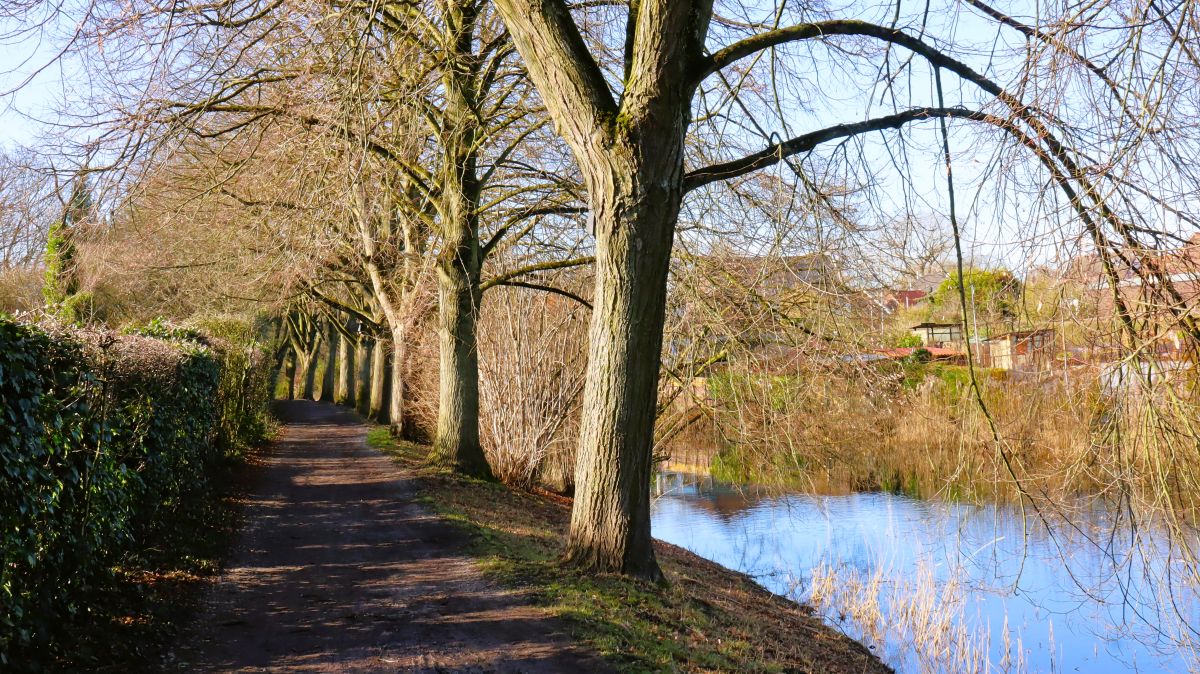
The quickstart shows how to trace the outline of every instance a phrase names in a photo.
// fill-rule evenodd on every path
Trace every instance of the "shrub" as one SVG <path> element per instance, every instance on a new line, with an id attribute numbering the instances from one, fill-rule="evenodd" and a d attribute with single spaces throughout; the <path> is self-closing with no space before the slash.
<path id="1" fill-rule="evenodd" d="M 192 343 L 210 347 L 218 359 L 220 376 L 215 397 L 217 420 L 215 444 L 228 455 L 235 455 L 264 441 L 270 433 L 270 423 L 267 409 L 272 396 L 272 375 L 268 355 L 274 348 L 263 340 L 270 329 L 265 317 L 249 321 L 236 317 L 209 317 L 198 320 L 194 326 L 185 327 L 171 326 L 157 318 L 137 333 L 183 343 Z"/>
<path id="2" fill-rule="evenodd" d="M 221 359 L 221 379 L 217 386 L 217 433 L 216 442 L 227 455 L 237 455 L 246 449 L 263 443 L 270 433 L 270 417 L 265 411 L 271 401 L 272 372 L 269 354 L 275 350 L 275 345 L 267 343 L 265 336 L 270 332 L 269 321 L 261 317 L 251 321 L 229 317 L 202 319 L 197 325 L 197 331 L 211 338 Z"/>
<path id="3" fill-rule="evenodd" d="M 73 228 L 66 222 L 60 221 L 53 224 L 48 231 L 45 258 L 46 269 L 43 292 L 46 304 L 52 306 L 60 304 L 78 292 L 79 286 L 76 265 L 76 249 L 73 239 Z"/>
<path id="4" fill-rule="evenodd" d="M 127 500 L 120 482 L 134 478 L 113 465 L 110 454 L 95 452 L 96 447 L 108 444 L 108 434 L 90 409 L 99 385 L 86 366 L 82 345 L 69 339 L 53 339 L 38 329 L 0 318 L 0 412 L 6 432 L 0 435 L 0 470 L 3 474 L 0 502 L 0 664 L 11 665 L 10 652 L 52 636 L 62 619 L 81 611 L 80 599 L 86 595 L 110 548 L 126 535 Z"/>
<path id="5" fill-rule="evenodd" d="M 928 363 L 933 359 L 930 351 L 924 348 L 916 348 L 913 352 L 903 359 L 908 363 L 918 363 L 923 364 Z"/>
<path id="6" fill-rule="evenodd" d="M 74 623 L 97 611 L 100 591 L 110 582 L 113 566 L 159 547 L 170 531 L 204 503 L 214 466 L 254 434 L 245 418 L 261 419 L 265 411 L 249 414 L 248 405 L 257 404 L 258 397 L 231 403 L 226 398 L 242 395 L 246 378 L 266 379 L 254 370 L 262 360 L 247 349 L 210 345 L 207 337 L 158 324 L 131 336 L 73 329 L 57 325 L 33 326 L 0 316 L 0 411 L 5 432 L 0 434 L 0 656 L 0 669 L 33 665 L 57 654 Z M 226 405 L 238 408 L 238 418 L 226 419 Z"/>
<path id="7" fill-rule="evenodd" d="M 555 295 L 523 289 L 505 288 L 495 290 L 496 295 L 484 310 L 479 334 L 480 370 L 481 437 L 490 467 L 498 478 L 508 484 L 525 487 L 537 482 L 559 493 L 573 490 L 574 445 L 580 412 L 586 359 L 587 314 L 580 306 Z"/>

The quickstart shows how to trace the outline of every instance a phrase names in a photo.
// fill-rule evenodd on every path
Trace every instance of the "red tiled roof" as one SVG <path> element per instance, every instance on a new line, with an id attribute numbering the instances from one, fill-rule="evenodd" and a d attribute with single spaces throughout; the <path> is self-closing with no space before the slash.
<path id="1" fill-rule="evenodd" d="M 922 349 L 926 351 L 934 358 L 944 358 L 964 356 L 964 353 L 956 350 L 947 348 L 929 346 L 931 347 L 901 347 L 882 349 L 876 352 L 889 358 L 898 359 L 910 356 L 918 349 Z"/>

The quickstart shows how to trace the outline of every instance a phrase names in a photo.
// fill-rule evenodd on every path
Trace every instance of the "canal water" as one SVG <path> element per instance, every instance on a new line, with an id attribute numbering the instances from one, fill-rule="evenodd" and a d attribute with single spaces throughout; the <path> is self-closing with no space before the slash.
<path id="1" fill-rule="evenodd" d="M 1043 513 L 1050 528 L 1031 509 L 1010 505 L 974 505 L 925 500 L 889 493 L 862 493 L 839 496 L 761 493 L 716 482 L 710 477 L 663 471 L 656 477 L 652 521 L 654 536 L 751 575 L 772 592 L 816 604 L 829 623 L 868 644 L 899 672 L 1195 672 L 1200 659 L 1187 645 L 1200 639 L 1191 629 L 1200 627 L 1200 602 L 1182 550 L 1150 525 L 1129 526 L 1127 519 L 1099 507 L 1077 504 L 1070 514 Z"/>

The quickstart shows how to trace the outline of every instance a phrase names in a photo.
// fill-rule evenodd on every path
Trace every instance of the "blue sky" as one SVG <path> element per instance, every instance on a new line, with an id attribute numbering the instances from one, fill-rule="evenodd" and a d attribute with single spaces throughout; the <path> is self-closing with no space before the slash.
<path id="1" fill-rule="evenodd" d="M 28 84 L 0 100 L 0 145 L 10 149 L 16 145 L 32 144 L 39 130 L 38 120 L 48 120 L 53 118 L 51 111 L 55 102 L 62 94 L 62 71 L 58 65 L 50 64 Z M 53 58 L 54 52 L 46 45 L 40 45 L 31 39 L 19 43 L 0 46 L 0 91 L 9 91 L 20 84 L 38 68 L 47 65 Z M 4 28 L 4 22 L 0 21 L 0 29 Z"/>
<path id="2" fill-rule="evenodd" d="M 993 186 L 976 182 L 991 159 L 989 147 L 971 143 L 970 133 L 956 133 L 952 141 L 956 158 L 956 180 L 959 193 L 959 212 L 968 246 L 984 257 L 1018 260 L 1029 255 L 1032 241 L 1024 240 L 1025 253 L 1019 251 L 1021 237 L 1028 239 L 1029 200 L 1014 199 L 999 204 Z M 67 95 L 85 84 L 63 76 L 73 68 L 53 63 L 54 51 L 31 38 L 17 43 L 0 43 L 0 92 L 12 88 L 38 67 L 46 68 L 26 86 L 0 100 L 0 146 L 36 145 L 40 121 L 54 120 L 53 106 Z M 827 60 L 810 63 L 811 73 L 803 88 L 822 91 L 822 99 L 814 110 L 798 111 L 791 131 L 798 132 L 849 119 L 861 119 L 886 112 L 877 90 L 874 96 L 865 96 L 854 75 L 830 75 Z M 963 58 L 982 71 L 1003 48 L 1018 46 L 1022 41 L 1006 28 L 997 33 L 996 26 L 953 0 L 936 2 L 928 26 L 929 35 L 951 37 L 957 44 L 974 44 L 974 53 Z M 910 176 L 925 203 L 915 204 L 915 214 L 945 218 L 945 179 L 938 151 L 940 138 L 931 123 L 918 130 L 911 130 L 909 138 L 919 151 L 914 157 Z M 887 22 L 894 7 L 891 3 L 874 4 L 869 0 L 832 0 L 836 4 L 844 4 L 843 11 L 834 10 L 832 14 L 856 16 L 868 20 Z M 900 85 L 911 100 L 900 103 L 931 104 L 929 86 L 922 82 L 918 66 L 916 79 Z M 880 189 L 877 200 L 879 211 L 902 210 L 901 189 Z M 953 78 L 946 78 L 947 103 L 972 102 L 973 94 L 961 91 Z M 904 3 L 907 14 L 900 22 L 913 27 L 920 22 L 919 13 L 927 6 L 921 2 Z M 867 165 L 886 166 L 889 157 L 878 142 L 868 149 Z M 1020 14 L 1021 0 L 1010 3 L 1010 10 Z M 0 35 L 10 27 L 0 18 Z M 1042 248 L 1055 242 L 1045 241 L 1036 246 Z M 973 201 L 979 210 L 970 213 Z"/>
<path id="3" fill-rule="evenodd" d="M 9 91 L 37 69 L 43 69 L 31 82 L 0 100 L 0 147 L 11 148 L 35 145 L 43 123 L 55 120 L 54 108 L 61 100 L 71 98 L 74 89 L 84 85 L 79 82 L 71 82 L 70 66 L 54 62 L 55 51 L 49 45 L 28 38 L 22 43 L 0 45 L 0 91 Z M 849 119 L 860 119 L 868 116 L 863 95 L 852 87 L 826 86 L 817 85 L 829 96 L 826 107 L 817 109 L 791 125 L 793 133 Z M 944 209 L 944 174 L 938 165 L 937 152 L 923 152 L 912 168 L 912 180 L 921 185 L 927 203 L 921 207 L 931 213 Z M 981 239 L 985 242 L 978 254 L 996 258 L 996 242 L 1003 239 L 1003 228 L 989 224 L 974 231 L 973 227 L 964 228 L 965 239 Z M 923 131 L 911 130 L 912 138 L 920 138 L 919 145 L 936 149 L 939 138 L 933 131 L 934 127 L 927 124 Z M 947 80 L 948 103 L 958 102 L 960 93 L 954 82 Z M 969 29 L 983 26 L 974 19 L 959 17 L 949 20 Z M 886 204 L 888 193 L 896 194 L 899 190 L 890 190 L 881 196 L 881 207 L 901 209 L 902 203 Z M 885 162 L 885 155 L 880 147 L 875 147 L 870 163 Z M 973 172 L 965 159 L 959 178 L 968 179 Z M 972 39 L 986 40 L 988 36 L 982 33 Z M 0 19 L 0 32 L 9 27 Z M 881 16 L 863 17 L 881 21 Z M 876 115 L 880 109 L 873 105 Z M 967 207 L 962 203 L 960 212 Z"/>

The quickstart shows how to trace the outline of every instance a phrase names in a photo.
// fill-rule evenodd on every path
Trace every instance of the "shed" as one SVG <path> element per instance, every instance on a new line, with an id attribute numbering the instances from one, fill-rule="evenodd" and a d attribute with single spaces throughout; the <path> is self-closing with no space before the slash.
<path id="1" fill-rule="evenodd" d="M 921 338 L 923 346 L 940 346 L 946 343 L 955 343 L 963 341 L 962 325 L 958 323 L 941 323 L 925 322 L 910 327 L 911 333 Z"/>

